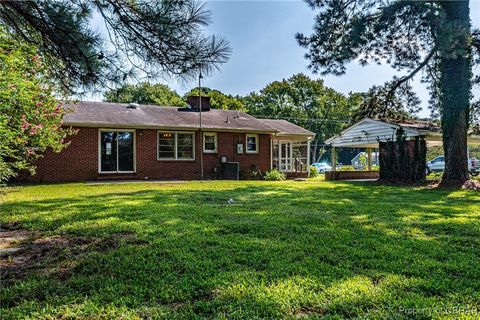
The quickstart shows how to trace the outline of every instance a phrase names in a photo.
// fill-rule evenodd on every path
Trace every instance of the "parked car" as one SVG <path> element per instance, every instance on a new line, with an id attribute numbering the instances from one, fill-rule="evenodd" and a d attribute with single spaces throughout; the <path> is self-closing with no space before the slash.
<path id="1" fill-rule="evenodd" d="M 332 167 L 326 163 L 317 163 L 319 162 L 311 164 L 311 167 L 315 167 L 319 173 L 325 173 L 323 172 L 328 171 L 332 170 Z"/>
<path id="2" fill-rule="evenodd" d="M 445 160 L 444 156 L 439 156 L 426 163 L 427 167 L 427 174 L 429 174 L 433 172 L 443 172 L 445 168 Z M 469 173 L 473 176 L 477 176 L 480 172 L 480 160 L 479 160 L 475 158 L 472 158 L 468 159 L 468 167 Z"/>

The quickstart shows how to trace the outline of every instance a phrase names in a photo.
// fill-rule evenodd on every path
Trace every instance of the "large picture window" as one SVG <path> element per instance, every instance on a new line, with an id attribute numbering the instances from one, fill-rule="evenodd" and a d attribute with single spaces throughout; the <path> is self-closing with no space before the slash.
<path id="1" fill-rule="evenodd" d="M 104 173 L 119 172 L 134 172 L 134 156 L 135 154 L 134 131 L 120 130 L 101 130 L 99 134 L 99 171 Z"/>
<path id="2" fill-rule="evenodd" d="M 205 132 L 203 135 L 203 152 L 206 153 L 217 153 L 217 133 L 213 132 Z"/>
<path id="3" fill-rule="evenodd" d="M 194 160 L 194 132 L 158 132 L 158 149 L 157 158 L 160 160 Z"/>
<path id="4" fill-rule="evenodd" d="M 258 153 L 258 143 L 259 143 L 257 134 L 247 134 L 246 137 L 246 152 L 249 153 Z"/>

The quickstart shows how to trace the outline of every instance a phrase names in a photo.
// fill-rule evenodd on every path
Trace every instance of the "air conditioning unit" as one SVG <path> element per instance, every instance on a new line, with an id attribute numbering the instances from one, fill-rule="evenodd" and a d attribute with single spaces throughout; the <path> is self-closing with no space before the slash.
<path id="1" fill-rule="evenodd" d="M 226 162 L 221 164 L 222 166 L 222 178 L 226 180 L 239 180 L 239 163 L 237 162 Z"/>

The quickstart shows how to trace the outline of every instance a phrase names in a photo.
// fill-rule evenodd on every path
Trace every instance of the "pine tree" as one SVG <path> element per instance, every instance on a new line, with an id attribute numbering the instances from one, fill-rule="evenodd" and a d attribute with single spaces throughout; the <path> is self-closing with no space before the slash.
<path id="1" fill-rule="evenodd" d="M 429 84 L 432 108 L 438 110 L 441 119 L 446 166 L 442 181 L 443 185 L 462 183 L 468 179 L 467 162 L 467 132 L 475 104 L 471 100 L 472 85 L 480 84 L 480 77 L 473 75 L 472 64 L 480 64 L 480 30 L 472 28 L 469 17 L 469 1 L 426 1 L 360 0 L 306 0 L 311 8 L 319 11 L 314 27 L 314 32 L 310 37 L 297 33 L 297 39 L 300 45 L 308 49 L 306 56 L 313 71 L 340 75 L 345 73 L 347 63 L 357 60 L 362 64 L 375 63 L 387 63 L 398 70 L 408 70 L 407 74 L 401 77 L 396 77 L 383 86 L 383 95 L 393 99 L 396 91 L 406 87 L 411 79 L 420 72 L 424 81 Z"/>
<path id="2" fill-rule="evenodd" d="M 194 0 L 171 1 L 167 0 L 126 1 L 122 0 L 74 0 L 52 1 L 46 0 L 24 1 L 6 1 L 0 1 L 0 24 L 29 43 L 39 48 L 40 52 L 48 62 L 58 80 L 62 82 L 65 88 L 91 90 L 97 88 L 114 87 L 129 77 L 142 76 L 151 79 L 168 76 L 192 77 L 200 71 L 204 73 L 211 72 L 228 60 L 230 48 L 227 42 L 221 38 L 205 35 L 203 29 L 210 21 L 210 13 L 205 7 Z M 92 23 L 93 18 L 98 22 L 103 23 L 107 32 L 106 36 L 98 33 Z"/>

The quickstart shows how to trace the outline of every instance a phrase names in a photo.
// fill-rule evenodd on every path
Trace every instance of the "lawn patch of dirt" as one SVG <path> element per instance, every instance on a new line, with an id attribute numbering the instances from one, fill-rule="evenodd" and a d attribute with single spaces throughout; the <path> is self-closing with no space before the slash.
<path id="1" fill-rule="evenodd" d="M 469 180 L 464 183 L 462 187 L 463 189 L 472 190 L 480 190 L 480 181 L 476 180 Z"/>
<path id="2" fill-rule="evenodd" d="M 325 310 L 321 308 L 303 307 L 295 311 L 295 318 L 302 319 L 300 318 L 317 317 L 325 316 L 326 312 Z"/>
<path id="3" fill-rule="evenodd" d="M 430 189 L 446 189 L 444 188 L 451 189 L 456 189 L 473 190 L 477 191 L 480 190 L 480 181 L 476 180 L 469 180 L 463 183 L 455 183 L 448 185 L 441 184 L 441 182 L 439 181 L 435 181 L 429 184 L 428 187 Z"/>
<path id="4" fill-rule="evenodd" d="M 74 257 L 82 254 L 89 245 L 96 240 L 78 237 L 48 236 L 43 236 L 37 232 L 20 229 L 5 230 L 0 231 L 0 258 L 1 280 L 13 280 L 22 278 L 28 273 L 32 271 L 41 269 L 46 265 L 50 267 L 55 266 L 59 260 L 68 256 Z"/>
<path id="5" fill-rule="evenodd" d="M 50 275 L 55 274 L 60 277 L 66 276 L 70 266 L 72 266 L 72 262 L 89 252 L 96 251 L 106 251 L 114 249 L 118 247 L 120 243 L 135 244 L 143 244 L 144 242 L 136 240 L 134 234 L 117 234 L 107 238 L 95 238 L 64 236 L 57 235 L 51 236 L 46 236 L 38 232 L 21 229 L 18 225 L 5 225 L 0 228 L 0 279 L 7 281 L 20 279 L 25 277 L 28 273 L 35 272 L 39 272 L 45 275 Z"/>

